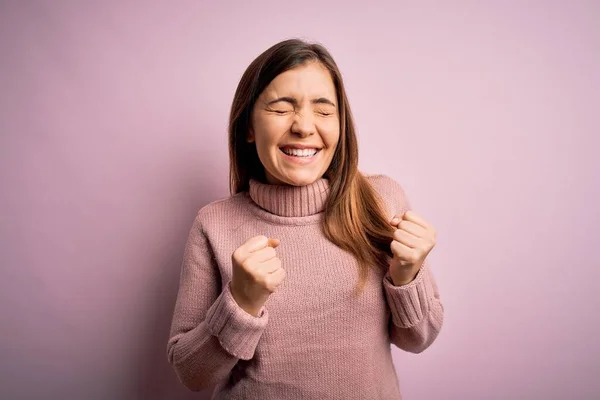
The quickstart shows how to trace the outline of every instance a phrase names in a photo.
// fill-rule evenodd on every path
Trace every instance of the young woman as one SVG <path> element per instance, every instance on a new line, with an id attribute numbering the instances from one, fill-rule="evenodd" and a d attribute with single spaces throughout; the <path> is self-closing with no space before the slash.
<path id="1" fill-rule="evenodd" d="M 186 247 L 168 347 L 168 358 L 182 383 L 194 391 L 216 385 L 213 399 L 401 399 L 398 381 L 391 354 L 391 345 L 416 354 L 426 349 L 437 337 L 443 323 L 443 306 L 426 258 L 435 244 L 435 229 L 411 209 L 401 185 L 385 175 L 366 176 L 357 171 L 358 153 L 355 128 L 340 72 L 329 52 L 320 45 L 293 39 L 278 43 L 257 57 L 243 74 L 233 100 L 229 125 L 231 197 L 204 206 L 195 217 Z"/>

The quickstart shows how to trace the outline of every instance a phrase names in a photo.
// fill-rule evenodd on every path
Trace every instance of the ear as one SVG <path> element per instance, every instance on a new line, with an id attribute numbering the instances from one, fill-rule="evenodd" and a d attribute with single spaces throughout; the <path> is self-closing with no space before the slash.
<path id="1" fill-rule="evenodd" d="M 250 128 L 247 135 L 247 139 L 246 137 L 248 143 L 253 143 L 255 140 L 254 133 L 252 129 L 253 128 Z"/>

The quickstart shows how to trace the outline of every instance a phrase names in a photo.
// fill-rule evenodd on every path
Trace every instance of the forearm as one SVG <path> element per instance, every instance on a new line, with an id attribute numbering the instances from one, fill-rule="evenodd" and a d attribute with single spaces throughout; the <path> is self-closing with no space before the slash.
<path id="1" fill-rule="evenodd" d="M 388 274 L 384 279 L 385 294 L 391 311 L 391 315 L 389 331 L 391 342 L 403 350 L 416 353 L 423 351 L 436 339 L 442 327 L 444 312 L 436 283 L 426 264 L 424 264 L 415 277 L 410 283 L 396 287 Z"/>
<path id="2" fill-rule="evenodd" d="M 260 312 L 258 317 L 252 316 L 238 306 L 233 298 L 228 284 L 207 312 L 203 321 L 193 328 L 187 325 L 189 318 L 184 312 L 176 313 L 173 321 L 172 336 L 168 343 L 168 357 L 182 383 L 192 390 L 199 390 L 208 387 L 225 378 L 239 359 L 249 360 L 253 357 L 255 349 L 268 321 L 268 312 L 264 307 Z"/>
<path id="3" fill-rule="evenodd" d="M 227 376 L 239 359 L 233 356 L 224 349 L 217 338 L 211 334 L 204 321 L 193 330 L 171 337 L 168 344 L 168 357 L 181 383 L 192 390 L 201 390 L 212 386 Z"/>

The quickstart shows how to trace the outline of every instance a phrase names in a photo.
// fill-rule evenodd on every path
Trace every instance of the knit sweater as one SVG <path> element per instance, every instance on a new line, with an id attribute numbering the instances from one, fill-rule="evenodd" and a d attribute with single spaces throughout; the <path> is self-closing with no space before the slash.
<path id="1" fill-rule="evenodd" d="M 199 390 L 216 385 L 212 399 L 319 399 L 375 399 L 401 400 L 398 379 L 391 355 L 391 343 L 406 352 L 420 353 L 434 341 L 442 326 L 443 310 L 436 283 L 426 260 L 413 281 L 403 286 L 394 286 L 388 272 L 371 269 L 364 292 L 358 298 L 354 292 L 359 276 L 357 259 L 325 238 L 321 226 L 325 204 L 329 191 L 329 180 L 323 178 L 307 186 L 278 186 L 251 181 L 249 190 L 209 204 L 200 209 L 193 223 L 184 253 L 179 287 L 167 349 L 168 358 L 182 383 L 192 390 Z M 232 277 L 232 253 L 249 238 L 263 235 L 281 240 L 276 252 L 286 272 L 285 279 L 255 317 L 245 311 L 233 300 L 230 284 Z M 410 208 L 402 187 L 394 180 L 384 175 L 366 176 L 384 201 L 389 218 Z"/>

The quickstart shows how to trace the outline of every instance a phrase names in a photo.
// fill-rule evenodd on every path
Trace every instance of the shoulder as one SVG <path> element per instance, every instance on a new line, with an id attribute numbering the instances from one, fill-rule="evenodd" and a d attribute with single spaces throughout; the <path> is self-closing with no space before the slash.
<path id="1" fill-rule="evenodd" d="M 245 191 L 231 196 L 213 201 L 200 208 L 196 216 L 196 222 L 201 226 L 203 230 L 208 229 L 217 225 L 222 225 L 228 221 L 231 221 L 233 218 L 247 207 L 248 199 Z"/>
<path id="2" fill-rule="evenodd" d="M 364 176 L 384 202 L 388 211 L 392 215 L 403 214 L 405 211 L 410 209 L 410 204 L 404 189 L 399 182 L 387 175 L 383 174 L 367 174 L 363 173 Z"/>

